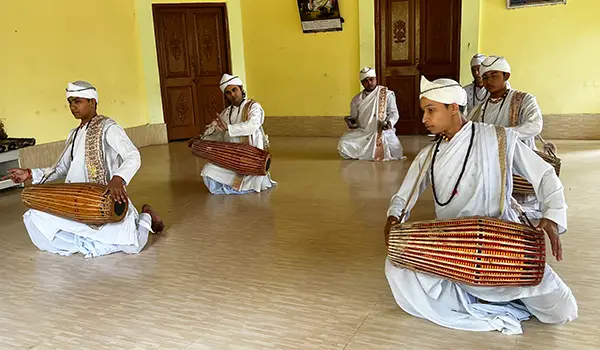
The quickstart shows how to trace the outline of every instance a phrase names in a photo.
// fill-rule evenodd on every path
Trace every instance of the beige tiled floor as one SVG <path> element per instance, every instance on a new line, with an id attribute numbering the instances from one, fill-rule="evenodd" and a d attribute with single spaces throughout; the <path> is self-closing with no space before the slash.
<path id="1" fill-rule="evenodd" d="M 341 161 L 336 154 L 336 138 L 273 138 L 273 178 L 280 184 L 274 190 L 258 195 L 227 197 L 209 196 L 198 174 L 203 162 L 191 156 L 183 143 L 143 148 L 143 166 L 128 190 L 138 208 L 147 201 L 154 205 L 166 221 L 168 229 L 138 256 L 116 255 L 86 260 L 81 256 L 61 257 L 38 251 L 30 242 L 20 217 L 24 210 L 17 189 L 0 193 L 0 349 L 394 349 L 590 349 L 599 347 L 600 302 L 598 266 L 597 212 L 600 142 L 559 142 L 563 164 L 562 176 L 570 209 L 570 230 L 563 240 L 565 261 L 551 264 L 572 289 L 580 304 L 580 319 L 563 327 L 546 326 L 534 320 L 524 322 L 525 335 L 509 337 L 496 332 L 472 333 L 449 330 L 407 315 L 395 305 L 383 273 L 385 251 L 381 231 L 389 198 L 396 191 L 410 162 L 377 163 Z M 431 194 L 427 191 L 413 214 L 414 220 L 432 217 Z M 402 138 L 410 160 L 427 139 Z"/>

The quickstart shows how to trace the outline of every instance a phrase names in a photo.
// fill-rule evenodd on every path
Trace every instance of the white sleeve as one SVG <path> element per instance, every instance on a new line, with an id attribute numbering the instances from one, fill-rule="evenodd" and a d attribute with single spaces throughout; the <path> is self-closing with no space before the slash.
<path id="1" fill-rule="evenodd" d="M 567 229 L 567 206 L 564 195 L 564 188 L 553 167 L 536 154 L 534 151 L 522 142 L 518 141 L 516 144 L 513 162 L 513 167 L 514 173 L 523 177 L 533 186 L 536 196 L 542 204 L 542 216 L 558 224 L 559 228 L 559 233 L 564 233 Z"/>
<path id="2" fill-rule="evenodd" d="M 228 126 L 228 133 L 230 137 L 249 136 L 256 132 L 262 125 L 264 121 L 264 112 L 262 108 L 259 103 L 255 102 L 251 107 L 248 114 L 248 119 L 247 121 L 231 125 Z"/>
<path id="3" fill-rule="evenodd" d="M 122 160 L 122 163 L 118 169 L 114 172 L 113 176 L 120 176 L 128 185 L 141 166 L 141 157 L 138 150 L 129 138 L 123 128 L 116 124 L 108 127 L 106 131 L 105 138 L 108 145 L 118 153 Z"/>
<path id="4" fill-rule="evenodd" d="M 388 90 L 387 99 L 387 119 L 390 123 L 393 128 L 400 118 L 399 113 L 397 106 L 397 102 L 396 97 L 394 92 L 390 90 Z"/>
<path id="5" fill-rule="evenodd" d="M 426 162 L 425 162 L 430 150 L 434 145 L 425 148 L 419 153 L 414 161 L 413 161 L 401 186 L 397 193 L 391 199 L 389 208 L 387 212 L 387 216 L 393 216 L 399 218 L 404 208 L 406 207 L 406 212 L 403 221 L 405 221 L 410 217 L 410 212 L 414 206 L 417 200 L 424 190 L 427 188 L 428 184 L 427 174 L 425 173 L 421 179 L 421 183 L 416 191 L 411 203 L 407 207 L 407 202 L 414 186 L 419 177 L 419 175 Z M 429 170 L 425 170 L 426 173 Z"/>
<path id="6" fill-rule="evenodd" d="M 533 95 L 527 94 L 524 99 L 519 118 L 519 125 L 509 128 L 518 133 L 519 140 L 526 140 L 534 137 L 540 134 L 543 128 L 543 122 L 542 113 L 537 103 L 536 99 Z"/>

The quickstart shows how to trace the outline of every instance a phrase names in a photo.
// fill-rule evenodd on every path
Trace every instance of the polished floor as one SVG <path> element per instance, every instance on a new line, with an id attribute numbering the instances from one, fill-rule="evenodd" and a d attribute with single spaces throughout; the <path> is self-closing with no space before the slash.
<path id="1" fill-rule="evenodd" d="M 579 319 L 564 326 L 546 326 L 533 319 L 524 323 L 524 335 L 508 336 L 496 332 L 472 333 L 447 329 L 408 315 L 395 305 L 383 272 L 385 249 L 382 233 L 388 201 L 400 184 L 412 158 L 428 139 L 410 137 L 401 139 L 410 160 L 385 163 L 340 160 L 336 152 L 336 138 L 273 138 L 273 178 L 279 185 L 266 193 L 227 197 L 209 195 L 198 175 L 203 162 L 191 156 L 183 142 L 141 149 L 144 165 L 127 190 L 138 208 L 148 201 L 160 212 L 167 225 L 165 234 L 155 237 L 140 255 L 118 254 L 88 260 L 80 255 L 61 257 L 35 250 L 20 219 L 25 209 L 20 203 L 19 190 L 0 191 L 0 349 L 464 349 L 591 349 L 600 347 L 600 291 L 600 242 L 597 238 L 597 215 L 600 142 L 557 142 L 563 162 L 562 176 L 569 205 L 569 232 L 563 237 L 564 261 L 549 261 L 573 291 L 579 303 Z M 432 217 L 431 193 L 426 191 L 413 214 L 414 220 Z"/>

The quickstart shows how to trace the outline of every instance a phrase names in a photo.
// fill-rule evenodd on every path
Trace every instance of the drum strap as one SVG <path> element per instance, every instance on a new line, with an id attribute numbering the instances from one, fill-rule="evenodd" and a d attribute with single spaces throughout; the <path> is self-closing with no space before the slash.
<path id="1" fill-rule="evenodd" d="M 381 161 L 385 158 L 383 143 L 383 128 L 378 124 L 382 125 L 386 118 L 387 100 L 387 88 L 383 86 L 379 89 L 378 104 L 378 123 L 376 143 L 375 152 L 375 158 L 377 161 Z"/>
<path id="2" fill-rule="evenodd" d="M 500 207 L 500 215 L 504 214 L 504 206 L 506 199 L 507 171 L 507 144 L 506 129 L 502 126 L 495 125 L 498 147 L 498 155 L 499 163 L 501 174 L 501 184 Z"/>

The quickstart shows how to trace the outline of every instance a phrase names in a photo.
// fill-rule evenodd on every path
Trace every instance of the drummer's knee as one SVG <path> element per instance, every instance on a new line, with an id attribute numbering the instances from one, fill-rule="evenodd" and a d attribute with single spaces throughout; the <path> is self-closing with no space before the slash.
<path id="1" fill-rule="evenodd" d="M 526 298 L 522 299 L 523 302 L 529 310 L 540 322 L 559 325 L 573 321 L 578 318 L 578 307 L 577 302 L 570 289 L 565 284 L 562 287 L 549 294 L 537 297 Z"/>

